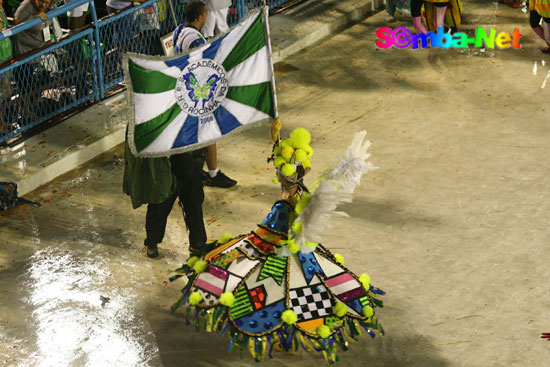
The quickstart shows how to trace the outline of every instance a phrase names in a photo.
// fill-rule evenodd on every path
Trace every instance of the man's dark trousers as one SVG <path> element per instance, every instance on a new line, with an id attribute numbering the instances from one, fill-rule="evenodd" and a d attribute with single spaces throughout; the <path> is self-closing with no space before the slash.
<path id="1" fill-rule="evenodd" d="M 201 151 L 174 155 L 170 157 L 172 171 L 176 179 L 177 187 L 177 192 L 162 203 L 154 204 L 148 204 L 146 216 L 146 231 L 147 237 L 145 241 L 145 245 L 152 245 L 161 243 L 165 233 L 167 219 L 171 211 L 176 198 L 179 198 L 185 222 L 189 231 L 189 243 L 191 248 L 198 248 L 201 244 L 205 244 L 207 239 L 203 219 L 202 204 L 204 200 L 204 193 L 201 178 L 201 173 L 204 162 L 204 156 Z"/>

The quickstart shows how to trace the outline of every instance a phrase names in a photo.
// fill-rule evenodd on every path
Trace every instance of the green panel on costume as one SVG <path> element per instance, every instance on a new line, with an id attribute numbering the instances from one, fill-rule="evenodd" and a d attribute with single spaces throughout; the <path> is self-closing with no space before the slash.
<path id="1" fill-rule="evenodd" d="M 242 317 L 254 311 L 252 304 L 248 295 L 248 291 L 244 283 L 239 289 L 235 297 L 235 301 L 230 308 L 230 314 L 233 319 L 237 319 Z"/>
<path id="2" fill-rule="evenodd" d="M 266 261 L 262 268 L 258 278 L 258 282 L 265 279 L 271 277 L 276 281 L 278 285 L 281 285 L 287 266 L 287 257 L 269 256 Z"/>

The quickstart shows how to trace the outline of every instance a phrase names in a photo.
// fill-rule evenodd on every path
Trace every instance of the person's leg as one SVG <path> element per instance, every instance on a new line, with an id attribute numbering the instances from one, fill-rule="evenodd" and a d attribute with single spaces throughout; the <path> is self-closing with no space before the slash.
<path id="1" fill-rule="evenodd" d="M 420 33 L 427 34 L 428 32 L 422 22 L 421 16 L 422 0 L 411 0 L 411 12 L 413 23 L 414 26 L 416 31 Z"/>
<path id="2" fill-rule="evenodd" d="M 547 43 L 548 44 L 550 44 L 550 18 L 543 18 L 543 23 L 542 21 L 541 25 L 543 29 L 543 33 L 544 39 Z"/>
<path id="3" fill-rule="evenodd" d="M 211 172 L 211 177 L 214 177 L 218 171 L 217 166 L 217 149 L 216 144 L 212 144 L 207 147 L 205 155 L 206 160 L 206 164 L 208 168 L 209 171 L 213 171 L 213 175 Z"/>
<path id="4" fill-rule="evenodd" d="M 146 237 L 144 244 L 147 248 L 147 255 L 152 258 L 158 256 L 158 244 L 161 243 L 164 237 L 168 217 L 171 211 L 177 195 L 173 195 L 162 203 L 154 204 L 148 204 L 146 215 Z"/>
<path id="5" fill-rule="evenodd" d="M 204 193 L 200 176 L 194 176 L 187 181 L 180 192 L 180 203 L 186 225 L 189 231 L 189 246 L 191 253 L 201 249 L 206 244 L 207 238 L 203 218 L 202 204 L 204 200 Z"/>
<path id="6" fill-rule="evenodd" d="M 398 0 L 396 8 L 396 12 L 398 12 L 402 15 L 406 17 L 410 17 L 411 15 L 410 8 L 410 4 L 409 0 Z"/>
<path id="7" fill-rule="evenodd" d="M 434 3 L 434 14 L 433 19 L 435 31 L 436 29 L 437 31 L 440 27 L 444 27 L 444 23 L 446 11 L 447 11 L 448 3 Z"/>
<path id="8" fill-rule="evenodd" d="M 541 22 L 542 16 L 534 9 L 530 11 L 530 24 L 534 32 L 542 39 L 546 41 L 549 47 L 541 50 L 542 52 L 546 53 L 550 53 L 550 18 L 546 18 Z"/>
<path id="9" fill-rule="evenodd" d="M 394 16 L 395 14 L 396 9 L 397 5 L 397 0 L 387 0 L 386 3 L 386 13 L 389 15 Z"/>
<path id="10" fill-rule="evenodd" d="M 386 14 L 384 18 L 385 21 L 392 22 L 396 21 L 395 16 L 396 8 L 397 4 L 397 0 L 387 0 L 386 3 Z"/>
<path id="11" fill-rule="evenodd" d="M 216 24 L 215 31 L 214 35 L 217 36 L 218 34 L 222 34 L 227 32 L 229 31 L 229 27 L 227 23 L 227 16 L 229 8 L 225 8 L 216 11 Z"/>
<path id="12" fill-rule="evenodd" d="M 216 17 L 214 13 L 216 11 L 212 11 L 209 9 L 207 13 L 207 18 L 205 23 L 201 29 L 202 30 L 200 30 L 204 37 L 208 39 L 214 36 L 214 31 L 216 23 Z"/>
<path id="13" fill-rule="evenodd" d="M 188 153 L 175 155 L 170 158 L 172 164 L 173 172 L 176 177 L 178 188 L 178 194 L 185 222 L 189 232 L 189 244 L 191 252 L 203 247 L 207 240 L 203 219 L 202 204 L 204 200 L 204 193 L 201 178 L 202 165 L 204 164 L 203 159 L 198 151 L 193 153 Z"/>
<path id="14" fill-rule="evenodd" d="M 208 168 L 208 175 L 204 176 L 205 185 L 214 187 L 227 188 L 231 187 L 236 185 L 237 181 L 231 179 L 218 169 L 217 164 L 217 151 L 216 144 L 212 144 L 207 147 L 205 155 L 206 160 L 206 164 Z"/>
<path id="15" fill-rule="evenodd" d="M 546 54 L 550 54 L 550 18 L 543 18 L 541 25 L 543 29 L 543 35 L 548 47 L 540 50 Z"/>

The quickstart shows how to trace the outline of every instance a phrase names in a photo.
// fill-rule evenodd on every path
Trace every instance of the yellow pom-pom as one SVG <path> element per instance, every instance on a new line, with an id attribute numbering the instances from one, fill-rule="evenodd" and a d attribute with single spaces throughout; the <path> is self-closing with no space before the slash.
<path id="1" fill-rule="evenodd" d="M 232 293 L 228 292 L 224 292 L 220 297 L 220 303 L 225 306 L 230 307 L 232 306 L 235 301 L 235 297 Z"/>
<path id="2" fill-rule="evenodd" d="M 295 221 L 292 225 L 292 231 L 296 234 L 300 234 L 302 229 L 302 223 L 298 221 Z"/>
<path id="3" fill-rule="evenodd" d="M 296 159 L 297 162 L 301 162 L 307 159 L 307 154 L 305 150 L 301 149 L 297 149 L 295 153 Z"/>
<path id="4" fill-rule="evenodd" d="M 286 147 L 292 147 L 292 145 L 290 139 L 285 139 L 280 142 L 281 151 Z"/>
<path id="5" fill-rule="evenodd" d="M 369 290 L 370 286 L 370 281 L 371 281 L 370 277 L 366 274 L 362 274 L 359 278 L 359 280 L 363 286 L 366 290 Z"/>
<path id="6" fill-rule="evenodd" d="M 305 169 L 310 168 L 311 168 L 312 165 L 311 162 L 307 159 L 303 161 L 302 164 L 302 165 Z"/>
<path id="7" fill-rule="evenodd" d="M 227 243 L 231 238 L 232 240 L 232 235 L 228 233 L 223 233 L 218 242 L 219 244 L 223 244 Z"/>
<path id="8" fill-rule="evenodd" d="M 346 304 L 342 302 L 338 302 L 333 308 L 333 311 L 336 316 L 341 317 L 345 316 L 347 314 L 348 308 Z"/>
<path id="9" fill-rule="evenodd" d="M 294 311 L 290 310 L 286 310 L 282 313 L 281 317 L 284 322 L 290 325 L 294 324 L 296 323 L 298 318 L 297 315 Z"/>
<path id="10" fill-rule="evenodd" d="M 293 254 L 294 254 L 300 251 L 301 246 L 293 241 L 288 243 L 289 251 Z"/>
<path id="11" fill-rule="evenodd" d="M 202 297 L 200 293 L 196 292 L 193 292 L 189 297 L 189 301 L 192 305 L 196 305 L 202 301 Z"/>
<path id="12" fill-rule="evenodd" d="M 194 264 L 193 268 L 197 274 L 201 273 L 205 270 L 208 265 L 209 264 L 205 261 L 203 260 L 199 260 Z"/>
<path id="13" fill-rule="evenodd" d="M 191 269 L 199 259 L 197 256 L 194 256 L 190 258 L 187 260 L 187 264 Z"/>
<path id="14" fill-rule="evenodd" d="M 279 156 L 274 159 L 274 164 L 276 168 L 278 168 L 282 165 L 286 163 L 286 161 L 283 157 Z"/>
<path id="15" fill-rule="evenodd" d="M 272 181 L 274 184 L 278 184 L 279 182 L 279 181 L 276 177 L 272 179 Z"/>
<path id="16" fill-rule="evenodd" d="M 287 164 L 284 165 L 281 171 L 283 175 L 288 176 L 286 177 L 292 176 L 295 172 L 295 167 L 292 165 L 287 163 Z"/>
<path id="17" fill-rule="evenodd" d="M 344 265 L 344 258 L 341 254 L 335 253 L 334 256 L 336 260 L 337 261 L 341 264 Z"/>
<path id="18" fill-rule="evenodd" d="M 281 156 L 287 160 L 287 161 L 291 158 L 294 153 L 294 149 L 290 146 L 286 146 L 282 149 L 281 154 Z"/>
<path id="19" fill-rule="evenodd" d="M 313 155 L 314 151 L 312 147 L 310 146 L 308 146 L 303 149 L 306 151 L 308 159 L 309 157 L 310 159 Z"/>
<path id="20" fill-rule="evenodd" d="M 329 326 L 325 325 L 322 325 L 318 327 L 316 331 L 318 336 L 323 339 L 325 339 L 329 337 L 331 332 L 331 330 Z"/>
<path id="21" fill-rule="evenodd" d="M 368 318 L 372 317 L 374 313 L 374 309 L 372 308 L 373 307 L 367 306 L 363 308 L 363 315 Z"/>
<path id="22" fill-rule="evenodd" d="M 274 148 L 273 153 L 273 154 L 277 156 L 278 154 L 279 156 L 281 152 L 281 148 L 282 147 L 278 146 Z"/>
<path id="23" fill-rule="evenodd" d="M 307 241 L 306 240 L 305 245 L 307 245 L 309 247 L 316 248 L 318 244 L 316 243 L 311 242 Z"/>
<path id="24" fill-rule="evenodd" d="M 311 134 L 304 128 L 295 128 L 290 134 L 290 138 L 292 141 L 293 145 L 300 148 L 304 148 L 310 144 L 311 140 Z"/>

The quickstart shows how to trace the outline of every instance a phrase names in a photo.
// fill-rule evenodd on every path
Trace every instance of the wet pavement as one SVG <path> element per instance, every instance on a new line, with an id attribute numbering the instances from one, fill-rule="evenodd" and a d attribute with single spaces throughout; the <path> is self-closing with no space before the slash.
<path id="1" fill-rule="evenodd" d="M 379 316 L 388 335 L 351 346 L 351 351 L 340 354 L 342 366 L 543 366 L 550 358 L 550 344 L 540 339 L 540 333 L 550 331 L 549 212 L 550 172 L 550 131 L 548 115 L 550 57 L 537 50 L 544 45 L 529 29 L 527 14 L 492 1 L 464 1 L 465 30 L 470 33 L 478 24 L 509 32 L 518 26 L 524 35 L 521 50 L 378 50 L 374 47 L 375 29 L 385 24 L 382 12 L 319 44 L 289 58 L 276 66 L 279 107 L 285 132 L 302 125 L 312 131 L 315 154 L 308 183 L 335 161 L 355 132 L 366 129 L 372 142 L 372 162 L 380 168 L 364 177 L 353 202 L 342 207 L 351 217 L 334 220 L 334 231 L 325 236 L 324 245 L 343 254 L 350 270 L 368 272 L 374 284 L 389 292 Z M 196 333 L 193 326 L 187 326 L 181 313 L 170 315 L 169 310 L 183 284 L 168 283 L 169 271 L 178 267 L 187 257 L 187 237 L 179 208 L 173 209 L 159 260 L 148 259 L 143 252 L 145 207 L 132 211 L 130 201 L 121 191 L 123 162 L 121 146 L 25 196 L 42 203 L 40 208 L 21 206 L 0 214 L 0 366 L 256 366 L 247 354 L 241 361 L 238 353 L 226 354 L 227 339 L 218 340 L 215 334 Z M 270 182 L 274 172 L 265 160 L 271 149 L 267 128 L 260 128 L 230 137 L 219 145 L 219 166 L 240 184 L 229 190 L 207 188 L 204 209 L 208 238 L 218 238 L 223 232 L 245 233 L 264 217 L 277 194 L 277 187 Z M 267 366 L 317 366 L 324 363 L 322 357 L 301 351 L 262 362 Z"/>

